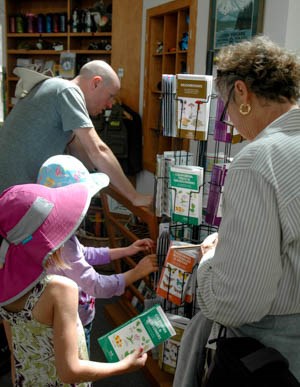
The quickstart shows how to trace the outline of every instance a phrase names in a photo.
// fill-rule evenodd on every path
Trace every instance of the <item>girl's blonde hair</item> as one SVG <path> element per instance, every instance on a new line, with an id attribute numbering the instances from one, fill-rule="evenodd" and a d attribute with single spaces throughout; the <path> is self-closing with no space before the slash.
<path id="1" fill-rule="evenodd" d="M 52 253 L 48 258 L 45 264 L 45 267 L 46 269 L 53 266 L 57 269 L 69 269 L 70 267 L 70 265 L 62 259 L 61 252 L 61 246 L 60 248 Z"/>

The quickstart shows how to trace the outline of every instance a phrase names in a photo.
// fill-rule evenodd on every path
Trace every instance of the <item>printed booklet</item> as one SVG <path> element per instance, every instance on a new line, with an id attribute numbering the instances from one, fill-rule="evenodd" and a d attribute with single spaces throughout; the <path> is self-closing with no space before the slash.
<path id="1" fill-rule="evenodd" d="M 176 335 L 171 338 L 167 340 L 159 346 L 159 364 L 160 368 L 167 372 L 171 374 L 175 374 L 175 373 L 180 346 L 181 340 L 186 327 L 190 321 L 190 319 L 185 317 L 167 313 L 168 318 L 176 332 Z"/>
<path id="2" fill-rule="evenodd" d="M 194 296 L 195 286 L 196 270 L 195 269 L 200 257 L 200 245 L 187 244 L 186 246 L 170 246 L 164 264 L 156 291 L 156 294 L 179 306 L 185 301 L 187 302 L 191 302 Z"/>
<path id="3" fill-rule="evenodd" d="M 144 352 L 146 352 L 157 346 L 176 334 L 174 329 L 160 305 L 154 305 L 154 306 L 103 336 L 98 338 L 98 342 L 104 353 L 108 362 L 116 362 L 126 357 L 137 349 L 142 347 Z"/>
<path id="4" fill-rule="evenodd" d="M 177 74 L 177 137 L 186 138 L 196 140 L 207 140 L 208 133 L 210 106 L 212 90 L 213 77 L 210 75 L 182 74 Z"/>
<path id="5" fill-rule="evenodd" d="M 202 221 L 203 184 L 203 167 L 184 165 L 176 165 L 170 167 L 169 177 L 170 197 L 171 206 L 170 204 L 171 216 L 173 221 L 183 223 L 195 225 L 200 225 Z"/>

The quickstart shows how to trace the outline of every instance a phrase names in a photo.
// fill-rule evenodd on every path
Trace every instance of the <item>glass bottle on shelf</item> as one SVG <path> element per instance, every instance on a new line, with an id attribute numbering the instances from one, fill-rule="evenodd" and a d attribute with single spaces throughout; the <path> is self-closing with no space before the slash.
<path id="1" fill-rule="evenodd" d="M 78 32 L 78 14 L 76 8 L 73 12 L 72 19 L 72 32 Z"/>

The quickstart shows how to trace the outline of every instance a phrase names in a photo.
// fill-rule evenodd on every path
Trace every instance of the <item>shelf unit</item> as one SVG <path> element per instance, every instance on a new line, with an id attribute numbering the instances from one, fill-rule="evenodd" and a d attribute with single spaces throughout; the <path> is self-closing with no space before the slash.
<path id="1" fill-rule="evenodd" d="M 144 140 L 144 152 L 143 156 L 144 168 L 153 173 L 155 172 L 156 156 L 166 150 L 188 149 L 189 144 L 188 140 L 181 139 L 162 136 L 160 115 L 161 107 L 161 94 L 160 87 L 162 74 L 192 73 L 194 65 L 197 7 L 197 0 L 176 0 L 147 10 L 147 17 L 145 59 L 144 98 L 143 120 Z M 188 32 L 188 49 L 182 51 L 180 43 L 184 33 Z M 159 46 L 162 42 L 162 48 Z"/>
<path id="2" fill-rule="evenodd" d="M 124 236 L 131 243 L 140 238 L 136 231 L 128 228 L 124 224 L 117 213 L 110 211 L 109 204 L 109 200 L 111 197 L 138 218 L 141 223 L 146 225 L 147 236 L 156 241 L 158 234 L 158 219 L 152 211 L 144 207 L 136 207 L 132 205 L 130 201 L 113 187 L 109 186 L 101 191 L 101 200 L 109 239 L 111 247 L 118 247 L 118 238 L 120 234 Z M 113 325 L 118 326 L 122 324 L 138 314 L 137 310 L 132 305 L 130 300 L 133 296 L 137 297 L 139 301 L 144 302 L 144 297 L 139 291 L 135 284 L 128 286 L 124 295 L 120 296 L 117 302 L 105 305 L 104 311 L 106 315 Z M 160 369 L 158 361 L 153 358 L 150 351 L 148 357 L 145 367 L 142 369 L 153 387 L 172 387 L 173 376 Z M 123 272 L 120 261 L 113 261 L 115 272 L 118 273 Z M 128 268 L 134 267 L 135 263 L 131 257 L 121 259 L 127 263 Z"/>
<path id="3" fill-rule="evenodd" d="M 104 0 L 105 6 L 112 9 L 112 19 L 110 31 L 82 32 L 72 32 L 72 16 L 75 9 L 83 10 L 92 8 L 95 4 L 95 0 L 57 0 L 51 3 L 40 0 L 21 0 L 15 1 L 5 0 L 6 28 L 6 111 L 9 112 L 12 107 L 12 99 L 18 78 L 14 76 L 13 70 L 16 66 L 17 58 L 32 58 L 32 60 L 41 59 L 45 61 L 54 61 L 58 66 L 61 52 L 76 53 L 76 72 L 87 61 L 95 59 L 102 59 L 110 63 L 115 70 L 122 68 L 124 73 L 120 95 L 122 102 L 129 106 L 134 110 L 138 112 L 139 100 L 139 85 L 135 79 L 139 79 L 140 69 L 140 42 L 136 37 L 141 35 L 142 0 Z M 29 27 L 23 27 L 23 32 L 18 32 L 18 26 L 16 22 L 16 17 L 22 15 L 26 18 L 28 14 L 38 15 L 42 14 L 45 18 L 47 14 L 56 15 L 65 15 L 65 32 L 27 32 Z M 130 47 L 137 55 L 124 55 L 124 47 Z M 108 43 L 107 49 L 91 49 L 91 43 L 96 47 L 102 47 L 104 43 Z M 53 48 L 54 42 L 62 45 L 63 49 L 58 51 Z M 37 44 L 41 40 L 48 49 L 38 49 Z M 11 21 L 13 17 L 15 25 L 12 32 Z M 126 28 L 126 34 L 123 33 Z M 127 12 L 130 7 L 131 11 Z"/>

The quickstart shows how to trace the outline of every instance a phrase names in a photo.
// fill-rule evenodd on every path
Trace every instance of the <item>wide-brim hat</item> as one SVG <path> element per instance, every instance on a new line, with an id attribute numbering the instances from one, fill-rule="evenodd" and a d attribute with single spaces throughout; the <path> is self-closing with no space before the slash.
<path id="1" fill-rule="evenodd" d="M 53 189 L 37 184 L 31 184 L 17 185 L 7 189 L 0 194 L 0 235 L 4 238 L 0 248 L 0 305 L 6 305 L 16 300 L 33 288 L 44 274 L 44 265 L 50 255 L 72 236 L 84 218 L 90 204 L 90 194 L 85 184 L 79 183 Z"/>
<path id="2" fill-rule="evenodd" d="M 76 183 L 85 183 L 88 187 L 91 196 L 93 196 L 103 188 L 109 185 L 109 178 L 106 174 L 97 172 L 93 173 L 90 173 L 80 160 L 70 155 L 56 155 L 47 159 L 40 168 L 37 179 L 37 183 L 50 187 L 60 187 Z"/>
<path id="3" fill-rule="evenodd" d="M 53 75 L 51 71 L 47 71 L 46 73 L 42 73 L 32 70 L 28 68 L 18 67 L 16 67 L 12 72 L 20 78 L 17 83 L 15 91 L 15 97 L 18 98 L 24 98 L 31 90 L 34 86 L 43 81 L 53 77 Z"/>

